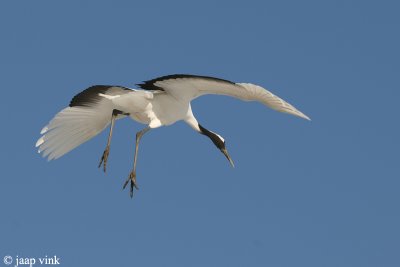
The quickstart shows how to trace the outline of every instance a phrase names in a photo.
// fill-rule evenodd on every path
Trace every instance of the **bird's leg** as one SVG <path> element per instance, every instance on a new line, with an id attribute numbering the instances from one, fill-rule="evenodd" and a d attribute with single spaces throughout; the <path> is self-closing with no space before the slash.
<path id="1" fill-rule="evenodd" d="M 120 114 L 122 114 L 122 112 L 116 109 L 115 108 L 112 112 L 111 121 L 110 130 L 106 147 L 101 158 L 100 162 L 98 166 L 100 168 L 103 163 L 103 169 L 105 173 L 106 171 L 106 167 L 109 153 L 110 149 L 110 145 L 113 131 L 113 129 L 116 117 Z"/>
<path id="2" fill-rule="evenodd" d="M 138 153 L 139 143 L 143 135 L 151 129 L 150 127 L 146 127 L 146 128 L 138 132 L 137 131 L 136 137 L 135 152 L 134 157 L 133 168 L 128 178 L 124 184 L 123 187 L 124 190 L 125 188 L 130 181 L 130 193 L 131 199 L 133 196 L 133 190 L 134 186 L 137 190 L 138 188 L 136 181 L 136 166 Z"/>

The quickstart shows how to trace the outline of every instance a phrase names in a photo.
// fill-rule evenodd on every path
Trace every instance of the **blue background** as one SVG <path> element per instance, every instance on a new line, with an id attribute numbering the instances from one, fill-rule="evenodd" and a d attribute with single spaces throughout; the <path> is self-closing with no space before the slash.
<path id="1" fill-rule="evenodd" d="M 5 255 L 28 257 L 59 256 L 64 266 L 400 266 L 399 125 L 398 112 L 400 59 L 399 6 L 398 1 L 247 1 L 240 3 L 229 1 L 145 1 L 2 1 L 0 5 L 1 145 L 0 214 L 0 266 Z M 193 110 L 201 124 L 225 137 L 228 149 L 236 165 L 234 169 L 208 139 L 198 134 L 182 122 L 150 132 L 142 139 L 137 172 L 140 189 L 132 200 L 122 186 L 131 168 L 135 133 L 144 126 L 126 119 L 117 122 L 106 175 L 96 167 L 106 144 L 107 130 L 58 160 L 49 163 L 38 155 L 34 146 L 42 127 L 80 91 L 93 84 L 117 84 L 131 87 L 144 80 L 173 73 L 184 73 L 214 76 L 238 82 L 252 82 L 263 86 L 290 102 L 312 118 L 310 122 L 270 110 L 258 103 L 248 103 L 222 96 L 206 96 L 193 101 Z"/>

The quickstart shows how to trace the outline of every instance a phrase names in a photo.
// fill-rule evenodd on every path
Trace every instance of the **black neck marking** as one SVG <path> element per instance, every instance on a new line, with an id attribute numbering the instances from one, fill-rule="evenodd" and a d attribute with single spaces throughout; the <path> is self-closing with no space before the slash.
<path id="1" fill-rule="evenodd" d="M 206 129 L 199 124 L 200 132 L 201 134 L 205 135 L 210 138 L 215 145 L 218 149 L 222 149 L 225 148 L 225 144 L 224 141 L 221 140 L 219 136 L 214 133 Z"/>
<path id="2" fill-rule="evenodd" d="M 164 89 L 155 85 L 156 82 L 161 81 L 172 79 L 192 78 L 193 79 L 202 79 L 220 82 L 232 84 L 236 84 L 232 82 L 227 80 L 206 76 L 195 75 L 183 74 L 176 74 L 172 75 L 169 75 L 156 78 L 151 80 L 145 81 L 143 82 L 145 83 L 137 84 L 140 88 L 147 90 L 160 90 L 164 91 Z"/>

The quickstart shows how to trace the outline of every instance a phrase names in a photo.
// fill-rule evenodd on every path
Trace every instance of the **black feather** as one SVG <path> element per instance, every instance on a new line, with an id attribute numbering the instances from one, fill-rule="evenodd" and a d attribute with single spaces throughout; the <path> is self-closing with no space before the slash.
<path id="1" fill-rule="evenodd" d="M 206 76 L 193 75 L 185 74 L 175 74 L 173 75 L 169 75 L 156 78 L 151 80 L 145 81 L 140 84 L 136 84 L 141 88 L 147 90 L 160 90 L 164 91 L 164 89 L 155 85 L 155 83 L 159 81 L 163 81 L 171 79 L 190 78 L 199 79 L 203 79 L 221 82 L 227 82 L 225 83 L 236 84 L 232 82 L 227 80 L 217 78 Z"/>
<path id="2" fill-rule="evenodd" d="M 70 107 L 79 106 L 88 107 L 92 106 L 97 103 L 104 98 L 98 95 L 100 94 L 106 94 L 109 89 L 112 88 L 117 88 L 120 90 L 127 90 L 131 91 L 131 89 L 118 86 L 102 85 L 95 85 L 88 88 L 74 96 L 69 105 Z"/>

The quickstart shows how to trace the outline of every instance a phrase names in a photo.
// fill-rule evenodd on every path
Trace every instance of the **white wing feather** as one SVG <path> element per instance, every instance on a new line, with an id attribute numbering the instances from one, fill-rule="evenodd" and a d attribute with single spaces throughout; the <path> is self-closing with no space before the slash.
<path id="1" fill-rule="evenodd" d="M 237 85 L 241 86 L 246 90 L 245 97 L 248 98 L 244 100 L 254 101 L 258 101 L 271 108 L 277 111 L 290 114 L 296 116 L 309 120 L 311 119 L 306 115 L 284 100 L 265 89 L 260 86 L 249 83 L 237 83 Z"/>
<path id="2" fill-rule="evenodd" d="M 45 126 L 41 132 L 42 135 L 36 143 L 36 147 L 39 147 L 38 153 L 42 153 L 42 157 L 48 157 L 48 160 L 56 159 L 60 157 L 93 137 L 102 131 L 110 122 L 112 107 L 102 105 L 97 108 L 79 107 L 68 107 L 62 110 Z"/>
<path id="3" fill-rule="evenodd" d="M 189 101 L 202 95 L 209 94 L 225 95 L 237 98 L 246 101 L 257 101 L 275 110 L 310 120 L 310 118 L 287 102 L 264 88 L 260 86 L 249 83 L 234 83 L 227 81 L 212 78 L 196 77 L 185 77 L 181 78 L 172 78 L 164 80 L 159 80 L 154 82 L 154 85 L 162 89 L 176 98 Z"/>
<path id="4" fill-rule="evenodd" d="M 41 131 L 41 136 L 36 144 L 38 151 L 44 157 L 48 157 L 48 160 L 57 159 L 101 132 L 111 121 L 112 111 L 115 109 L 125 112 L 122 107 L 117 106 L 112 99 L 119 98 L 123 98 L 137 92 L 136 91 L 125 87 L 102 85 L 96 85 L 90 87 L 74 96 L 70 103 L 69 107 L 65 108 L 55 115 L 55 117 Z M 117 118 L 125 117 L 123 115 L 119 115 Z"/>

